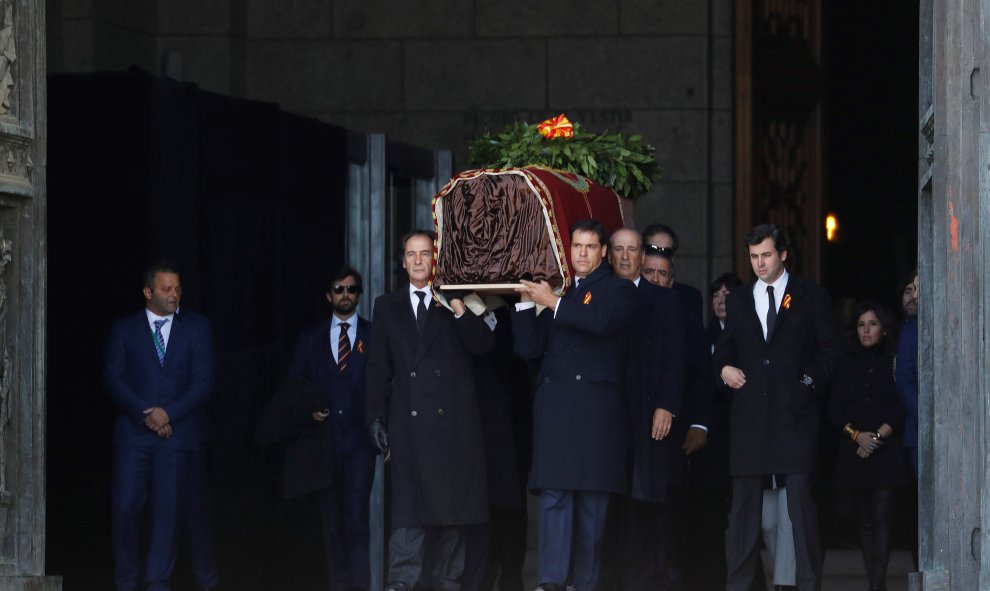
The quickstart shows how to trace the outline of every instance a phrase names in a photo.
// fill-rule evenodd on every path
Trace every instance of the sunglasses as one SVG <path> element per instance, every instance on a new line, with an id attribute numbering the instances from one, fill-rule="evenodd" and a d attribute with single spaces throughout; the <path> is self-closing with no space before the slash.
<path id="1" fill-rule="evenodd" d="M 675 253 L 675 249 L 670 247 L 658 247 L 654 245 L 646 245 L 647 254 L 658 254 L 662 256 L 671 256 Z"/>
<path id="2" fill-rule="evenodd" d="M 350 285 L 346 286 L 342 285 L 333 285 L 332 288 L 333 293 L 338 295 L 342 294 L 346 290 L 350 294 L 358 294 L 362 292 L 362 288 L 357 285 Z"/>

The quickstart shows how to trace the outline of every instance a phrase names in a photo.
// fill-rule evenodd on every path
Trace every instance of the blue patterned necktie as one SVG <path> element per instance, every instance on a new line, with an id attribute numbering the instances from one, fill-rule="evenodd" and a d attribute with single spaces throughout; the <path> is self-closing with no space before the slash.
<path id="1" fill-rule="evenodd" d="M 161 331 L 163 325 L 168 322 L 168 319 L 160 319 L 154 321 L 155 329 L 153 335 L 157 354 L 160 365 L 164 366 L 165 350 L 165 345 L 164 338 Z"/>

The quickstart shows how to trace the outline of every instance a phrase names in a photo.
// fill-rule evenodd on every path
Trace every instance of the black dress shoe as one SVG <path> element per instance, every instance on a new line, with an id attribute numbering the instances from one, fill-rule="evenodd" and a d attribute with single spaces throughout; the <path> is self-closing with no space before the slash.
<path id="1" fill-rule="evenodd" d="M 538 585 L 533 591 L 565 591 L 562 587 L 554 583 L 550 582 L 546 582 Z"/>
<path id="2" fill-rule="evenodd" d="M 385 587 L 384 591 L 412 591 L 411 587 L 405 583 L 401 582 L 391 582 Z"/>

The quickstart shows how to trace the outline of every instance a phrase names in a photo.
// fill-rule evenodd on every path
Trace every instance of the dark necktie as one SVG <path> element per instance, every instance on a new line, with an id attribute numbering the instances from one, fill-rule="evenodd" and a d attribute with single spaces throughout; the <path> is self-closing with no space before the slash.
<path id="1" fill-rule="evenodd" d="M 425 292 L 416 290 L 415 293 L 419 299 L 419 302 L 416 309 L 416 323 L 418 329 L 421 333 L 427 321 L 427 307 L 424 300 L 426 295 Z"/>
<path id="2" fill-rule="evenodd" d="M 153 335 L 157 354 L 160 365 L 164 366 L 165 350 L 165 344 L 162 332 L 161 331 L 164 324 L 168 322 L 168 319 L 160 319 L 154 321 L 155 330 Z"/>
<path id="3" fill-rule="evenodd" d="M 347 366 L 347 359 L 351 351 L 351 346 L 348 334 L 349 324 L 350 323 L 343 322 L 339 323 L 340 332 L 338 340 L 337 349 L 338 353 L 337 358 L 337 364 L 340 372 L 343 373 Z"/>
<path id="4" fill-rule="evenodd" d="M 767 330 L 766 339 L 769 340 L 777 316 L 777 312 L 774 293 L 774 289 L 772 285 L 767 286 L 767 292 L 769 303 L 766 319 Z"/>

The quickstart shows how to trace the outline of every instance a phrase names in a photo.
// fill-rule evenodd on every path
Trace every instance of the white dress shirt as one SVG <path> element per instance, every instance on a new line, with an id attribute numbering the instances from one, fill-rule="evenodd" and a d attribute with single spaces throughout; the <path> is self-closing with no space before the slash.
<path id="1" fill-rule="evenodd" d="M 174 314 L 170 314 L 166 316 L 158 316 L 146 308 L 146 314 L 151 332 L 154 334 L 155 330 L 154 321 L 164 319 L 168 321 L 162 325 L 161 332 L 166 351 L 167 349 L 171 328 L 174 322 Z"/>
<path id="2" fill-rule="evenodd" d="M 781 275 L 771 284 L 767 284 L 761 279 L 754 284 L 753 293 L 755 304 L 755 310 L 760 320 L 765 340 L 767 337 L 767 329 L 766 318 L 769 307 L 769 298 L 767 292 L 768 285 L 772 285 L 774 289 L 774 296 L 776 308 L 778 314 L 784 297 L 789 275 L 785 268 Z"/>
<path id="3" fill-rule="evenodd" d="M 422 288 L 418 288 L 410 283 L 409 286 L 409 296 L 414 315 L 415 318 L 417 314 L 417 309 L 420 301 L 415 292 L 420 291 L 426 294 L 423 299 L 424 305 L 429 309 L 433 295 L 432 287 L 428 284 Z"/>

